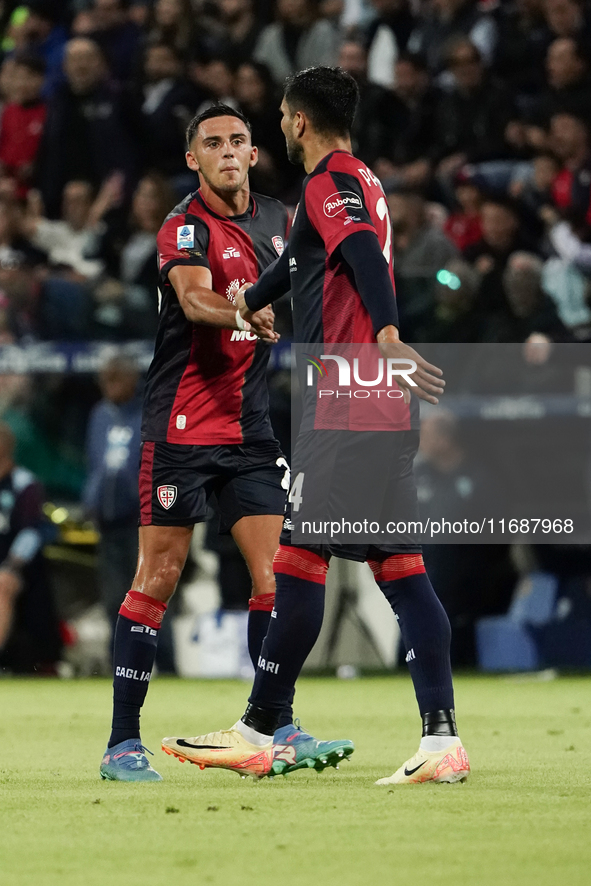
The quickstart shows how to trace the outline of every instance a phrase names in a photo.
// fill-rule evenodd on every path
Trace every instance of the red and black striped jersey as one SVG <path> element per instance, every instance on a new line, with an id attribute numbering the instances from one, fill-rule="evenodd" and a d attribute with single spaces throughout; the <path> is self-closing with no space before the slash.
<path id="1" fill-rule="evenodd" d="M 286 209 L 277 200 L 253 194 L 248 212 L 240 216 L 224 217 L 213 212 L 198 191 L 185 198 L 167 217 L 157 237 L 160 278 L 160 317 L 153 360 L 148 372 L 145 391 L 142 430 L 142 440 L 193 445 L 235 444 L 273 438 L 268 412 L 268 397 L 265 377 L 270 348 L 250 333 L 192 323 L 187 320 L 168 276 L 170 269 L 177 265 L 195 265 L 210 268 L 213 290 L 233 302 L 238 288 L 245 282 L 254 282 L 265 268 L 283 252 L 288 220 Z"/>
<path id="2" fill-rule="evenodd" d="M 391 225 L 387 202 L 380 182 L 364 163 L 346 151 L 334 151 L 327 155 L 305 179 L 300 202 L 290 230 L 289 257 L 294 333 L 295 341 L 308 344 L 325 344 L 327 355 L 340 354 L 358 361 L 361 377 L 375 378 L 376 350 L 367 346 L 376 343 L 372 320 L 358 290 L 352 268 L 343 258 L 339 247 L 347 237 L 359 231 L 371 231 L 377 236 L 382 253 L 387 262 L 392 287 L 382 295 L 391 300 L 395 292 L 393 268 Z M 401 399 L 390 399 L 387 391 L 372 387 L 368 399 L 360 399 L 350 390 L 338 391 L 338 369 L 329 358 L 322 380 L 323 395 L 318 396 L 317 379 L 308 397 L 304 386 L 304 412 L 300 430 L 323 429 L 343 429 L 357 431 L 409 430 L 418 417 L 418 402 L 414 397 L 409 407 L 398 390 Z M 360 393 L 368 396 L 369 388 Z M 322 356 L 313 348 L 315 356 Z"/>
<path id="3" fill-rule="evenodd" d="M 363 343 L 375 342 L 371 319 L 356 288 L 352 270 L 341 257 L 338 248 L 345 238 L 355 231 L 369 230 L 375 232 L 389 267 L 391 279 L 394 287 L 391 226 L 387 202 L 380 182 L 364 163 L 346 151 L 334 151 L 326 156 L 305 179 L 300 202 L 297 208 L 290 233 L 289 254 L 294 331 L 294 338 L 296 342 Z"/>

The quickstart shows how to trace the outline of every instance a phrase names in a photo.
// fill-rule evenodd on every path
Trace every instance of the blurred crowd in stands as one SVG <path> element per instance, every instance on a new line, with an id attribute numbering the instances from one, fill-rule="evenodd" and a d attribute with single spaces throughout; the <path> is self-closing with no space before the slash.
<path id="1" fill-rule="evenodd" d="M 413 342 L 462 342 L 591 341 L 591 3 L 586 0 L 121 0 L 0 0 L 0 345 L 54 341 L 122 341 L 153 338 L 157 323 L 156 233 L 168 213 L 199 182 L 185 165 L 184 129 L 194 113 L 220 100 L 244 111 L 251 121 L 260 160 L 251 175 L 252 188 L 296 206 L 303 173 L 287 161 L 278 108 L 285 76 L 313 64 L 338 64 L 358 80 L 361 99 L 353 134 L 353 151 L 379 176 L 387 195 L 392 222 L 396 283 L 404 339 Z M 0 415 L 16 432 L 18 461 L 36 472 L 54 494 L 78 499 L 86 477 L 84 443 L 90 410 L 101 398 L 96 382 L 88 377 L 4 375 L 0 375 Z M 276 412 L 289 420 L 288 386 L 279 382 L 271 390 Z M 283 340 L 289 339 L 288 311 L 281 319 Z"/>
<path id="2" fill-rule="evenodd" d="M 591 5 L 581 0 L 254 0 L 32 0 L 28 3 L 0 2 L 0 102 L 0 340 L 151 338 L 157 321 L 155 235 L 167 212 L 198 183 L 184 162 L 184 128 L 194 112 L 220 100 L 240 108 L 250 117 L 260 159 L 252 174 L 252 187 L 295 205 L 302 172 L 288 163 L 278 120 L 282 81 L 290 72 L 314 64 L 339 64 L 359 81 L 361 101 L 354 131 L 354 152 L 374 169 L 388 194 L 393 225 L 397 283 L 405 338 L 416 341 L 523 341 L 534 332 L 563 341 L 591 336 L 588 290 L 591 271 L 591 163 L 589 139 L 591 120 Z"/>

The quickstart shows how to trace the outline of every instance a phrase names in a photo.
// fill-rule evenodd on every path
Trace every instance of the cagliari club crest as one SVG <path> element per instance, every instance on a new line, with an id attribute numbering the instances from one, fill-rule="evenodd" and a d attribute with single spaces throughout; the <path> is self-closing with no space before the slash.
<path id="1" fill-rule="evenodd" d="M 283 255 L 284 249 L 284 239 L 280 236 L 272 236 L 272 242 L 275 249 L 279 256 Z"/>
<path id="2" fill-rule="evenodd" d="M 160 503 L 167 511 L 174 503 L 177 496 L 177 486 L 164 485 L 157 488 L 157 495 Z"/>

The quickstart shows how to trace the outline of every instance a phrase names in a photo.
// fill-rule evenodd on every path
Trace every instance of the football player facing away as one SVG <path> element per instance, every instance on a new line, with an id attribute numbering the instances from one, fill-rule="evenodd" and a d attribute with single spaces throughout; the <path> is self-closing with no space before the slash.
<path id="1" fill-rule="evenodd" d="M 257 163 L 257 148 L 251 144 L 250 124 L 242 114 L 227 106 L 216 106 L 193 118 L 187 130 L 187 166 L 200 174 L 200 187 L 173 210 L 157 235 L 161 307 L 154 357 L 148 372 L 143 409 L 140 502 L 139 557 L 133 584 L 120 609 L 114 640 L 114 704 L 111 736 L 99 770 L 103 779 L 131 781 L 160 781 L 160 775 L 150 766 L 140 736 L 139 718 L 153 667 L 160 625 L 185 563 L 195 523 L 205 520 L 209 498 L 216 495 L 220 513 L 220 531 L 231 533 L 247 563 L 253 584 L 248 630 L 249 652 L 256 667 L 273 608 L 275 587 L 272 561 L 278 545 L 290 472 L 269 423 L 266 377 L 270 344 L 277 340 L 270 306 L 254 313 L 245 324 L 233 302 L 242 282 L 257 278 L 283 251 L 288 220 L 285 208 L 276 200 L 250 193 L 248 172 Z M 299 736 L 302 731 L 294 728 L 290 701 L 278 722 L 278 730 Z M 350 743 L 313 742 L 318 752 L 350 747 Z"/>
<path id="2" fill-rule="evenodd" d="M 354 79 L 337 68 L 315 67 L 294 75 L 287 81 L 282 106 L 282 127 L 291 161 L 303 163 L 307 174 L 286 251 L 250 288 L 244 287 L 236 300 L 243 317 L 254 319 L 259 311 L 291 288 L 295 341 L 306 343 L 377 342 L 386 356 L 415 360 L 418 369 L 410 374 L 418 396 L 434 404 L 445 386 L 439 369 L 425 362 L 417 352 L 399 340 L 389 218 L 382 186 L 368 168 L 351 154 L 350 130 L 359 96 Z M 205 746 L 223 744 L 236 769 L 250 766 L 260 772 L 263 756 L 268 773 L 278 771 L 278 746 L 272 742 L 280 713 L 290 697 L 298 675 L 319 634 L 323 616 L 325 578 L 331 556 L 367 562 L 398 619 L 423 725 L 419 750 L 390 777 L 380 779 L 376 784 L 398 784 L 430 781 L 449 782 L 465 780 L 470 770 L 468 758 L 457 733 L 450 659 L 450 624 L 425 572 L 420 545 L 293 544 L 286 519 L 274 565 L 276 581 L 275 612 L 264 641 L 246 714 L 231 729 L 190 740 L 203 748 L 193 753 L 199 765 L 215 766 L 219 751 Z M 389 487 L 394 496 L 417 497 L 411 470 Z M 414 457 L 419 436 L 415 433 L 408 438 L 412 451 L 405 453 L 406 463 Z M 307 474 L 298 495 L 306 497 L 306 485 L 319 480 Z M 167 738 L 163 747 L 175 749 L 183 739 Z M 305 437 L 300 431 L 293 458 L 295 462 Z M 400 386 L 410 389 L 401 377 Z M 314 460 L 305 462 L 314 470 Z"/>

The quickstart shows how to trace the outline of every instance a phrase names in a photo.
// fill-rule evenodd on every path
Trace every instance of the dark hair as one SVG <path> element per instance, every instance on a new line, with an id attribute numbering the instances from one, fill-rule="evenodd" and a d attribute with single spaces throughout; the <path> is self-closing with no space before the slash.
<path id="1" fill-rule="evenodd" d="M 285 100 L 292 112 L 303 111 L 309 118 L 313 126 L 318 132 L 326 135 L 347 136 L 352 126 L 359 98 L 359 90 L 355 79 L 339 67 L 317 66 L 306 69 L 287 78 L 284 89 Z"/>
<path id="2" fill-rule="evenodd" d="M 22 53 L 14 55 L 14 64 L 25 67 L 30 71 L 41 76 L 45 76 L 46 70 L 46 61 L 40 56 L 29 53 Z"/>
<path id="3" fill-rule="evenodd" d="M 250 133 L 253 131 L 250 123 L 246 116 L 241 111 L 222 103 L 216 103 L 202 112 L 195 115 L 189 123 L 186 130 L 186 137 L 187 147 L 189 148 L 196 133 L 199 127 L 204 120 L 225 116 L 234 117 L 240 119 L 245 125 Z"/>

